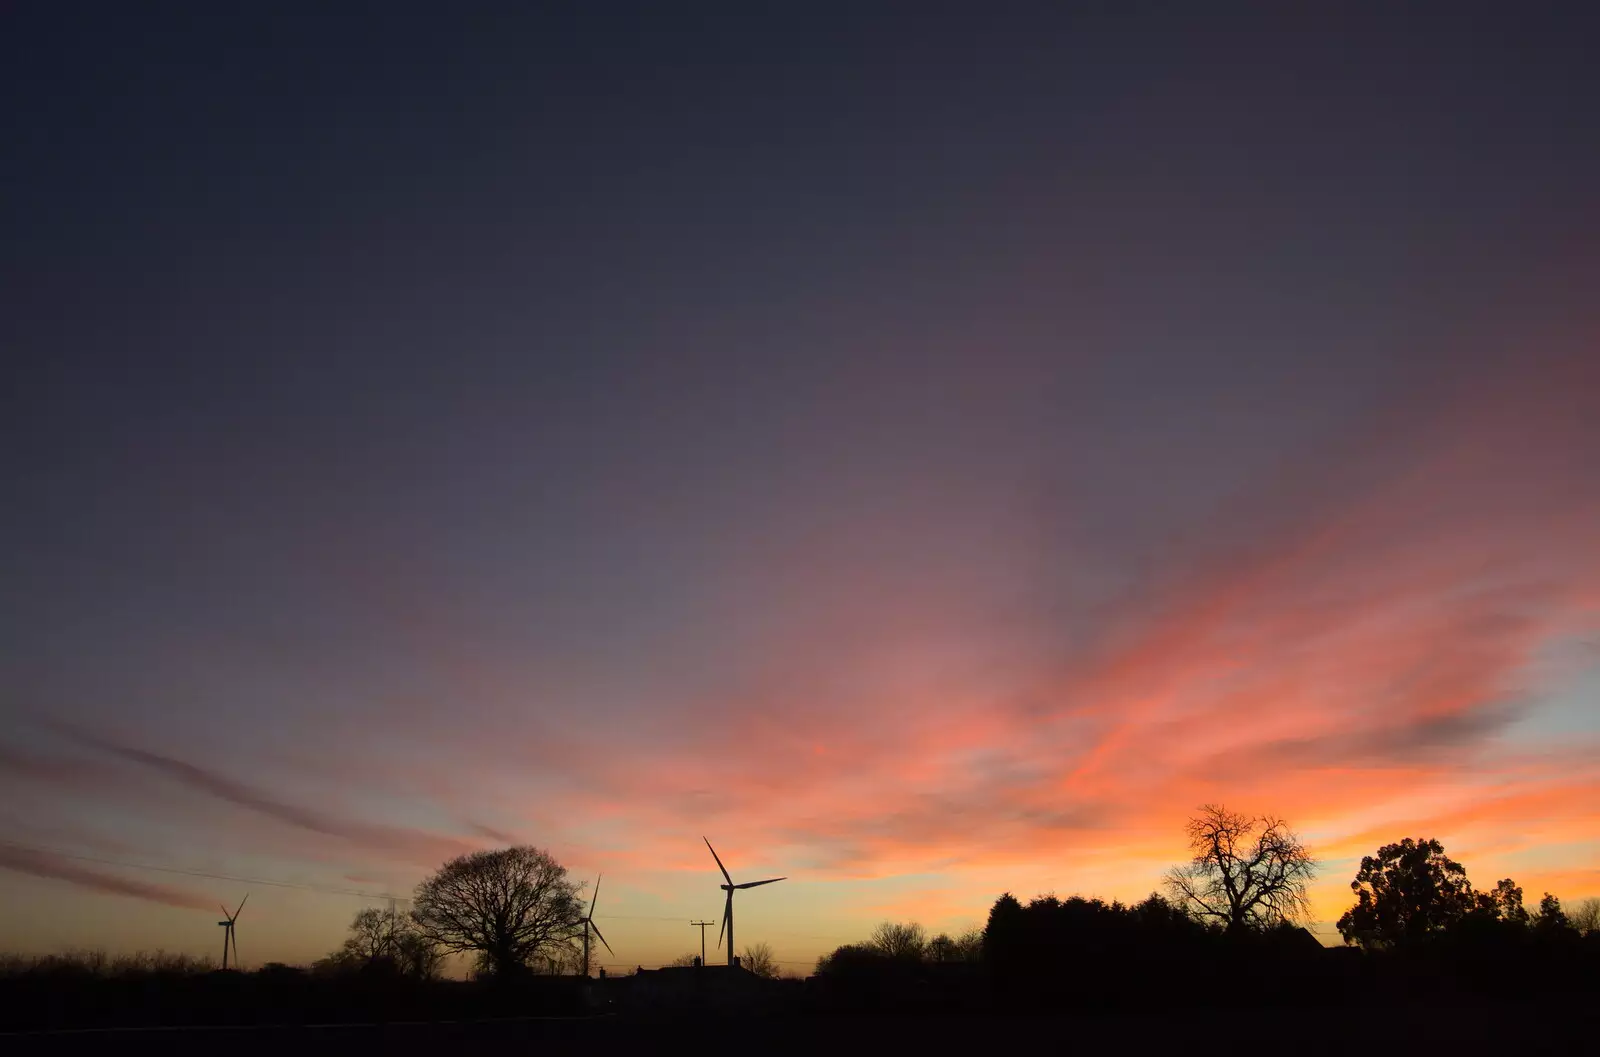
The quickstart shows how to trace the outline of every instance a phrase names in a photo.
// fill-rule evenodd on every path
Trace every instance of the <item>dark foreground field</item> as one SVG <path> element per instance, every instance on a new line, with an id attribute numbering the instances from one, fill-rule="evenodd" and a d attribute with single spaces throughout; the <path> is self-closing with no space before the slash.
<path id="1" fill-rule="evenodd" d="M 0 1036 L 0 1051 L 9 1055 L 69 1053 L 268 1054 L 290 1057 L 377 1052 L 394 1055 L 470 1052 L 470 1048 L 495 1047 L 494 1052 L 548 1052 L 552 1048 L 595 1054 L 648 1054 L 686 1046 L 763 1053 L 844 1053 L 898 1051 L 922 1054 L 1135 1053 L 1229 1054 L 1267 1052 L 1291 1057 L 1389 1051 L 1469 1055 L 1574 1054 L 1595 1052 L 1600 1040 L 1600 1010 L 1566 1003 L 1497 1005 L 1482 1002 L 1452 1006 L 1371 1008 L 1346 1014 L 1324 1007 L 1165 1012 L 1147 1014 L 947 1017 L 790 1015 L 754 1018 L 645 1018 L 616 1015 L 576 1019 L 542 1019 L 281 1027 L 102 1030 Z"/>

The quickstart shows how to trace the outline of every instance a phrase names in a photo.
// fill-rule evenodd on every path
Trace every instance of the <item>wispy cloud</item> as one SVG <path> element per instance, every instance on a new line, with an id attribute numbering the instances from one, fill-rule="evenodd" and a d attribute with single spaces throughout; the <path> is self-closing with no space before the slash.
<path id="1" fill-rule="evenodd" d="M 1022 603 L 1010 623 L 988 630 L 963 593 L 968 580 L 929 569 L 910 601 L 860 584 L 819 559 L 793 580 L 795 615 L 739 642 L 756 656 L 724 684 L 708 678 L 689 706 L 639 708 L 627 722 L 584 723 L 530 709 L 474 724 L 441 717 L 417 768 L 377 751 L 338 772 L 339 780 L 425 799 L 459 822 L 462 838 L 359 819 L 299 802 L 178 757 L 100 735 L 74 734 L 81 744 L 289 829 L 384 859 L 432 866 L 478 839 L 558 845 L 615 871 L 706 870 L 699 834 L 707 831 L 730 862 L 833 880 L 939 873 L 1002 888 L 1011 876 L 1053 877 L 1061 891 L 1088 877 L 1107 894 L 1142 895 L 1181 852 L 1181 820 L 1207 799 L 1286 815 L 1315 839 L 1318 853 L 1337 861 L 1406 835 L 1438 835 L 1490 850 L 1592 839 L 1600 755 L 1553 752 L 1515 739 L 1544 699 L 1537 661 L 1550 642 L 1593 640 L 1600 620 L 1600 570 L 1587 556 L 1600 523 L 1598 490 L 1572 487 L 1589 464 L 1595 427 L 1572 412 L 1583 389 L 1526 380 L 1487 391 L 1464 389 L 1446 408 L 1399 406 L 1367 430 L 1193 523 L 1162 562 L 1140 567 L 1093 616 Z M 0 753 L 0 768 L 67 784 L 99 781 L 83 763 Z M 508 675 L 481 692 L 516 699 L 516 680 Z M 1345 879 L 1332 880 L 1324 898 L 1337 902 Z"/>
<path id="2" fill-rule="evenodd" d="M 501 844 L 514 845 L 520 843 L 513 834 L 481 823 L 471 823 L 471 827 L 474 832 Z"/>
<path id="3" fill-rule="evenodd" d="M 179 888 L 135 880 L 104 872 L 70 859 L 46 853 L 0 844 L 0 868 L 47 879 L 63 881 L 96 892 L 139 899 L 183 909 L 208 909 L 215 906 L 215 900 Z"/>
<path id="4" fill-rule="evenodd" d="M 362 821 L 327 811 L 287 802 L 249 785 L 184 760 L 109 740 L 77 729 L 56 724 L 78 742 L 165 775 L 186 786 L 304 832 L 316 834 L 356 846 L 364 852 L 405 859 L 416 863 L 430 865 L 472 849 L 466 841 L 417 829 Z"/>
<path id="5" fill-rule="evenodd" d="M 1093 635 L 1062 638 L 1062 648 L 1001 667 L 973 663 L 959 678 L 892 681 L 869 669 L 871 643 L 845 643 L 823 679 L 796 665 L 773 664 L 781 680 L 741 687 L 737 698 L 711 699 L 684 724 L 695 733 L 590 766 L 593 788 L 574 792 L 566 810 L 575 817 L 626 815 L 641 842 L 674 841 L 698 824 L 716 824 L 728 845 L 787 846 L 825 876 L 860 876 L 968 863 L 1045 862 L 1068 871 L 1109 855 L 1140 861 L 1178 853 L 1182 819 L 1201 801 L 1220 797 L 1298 816 L 1343 849 L 1343 833 L 1392 840 L 1434 818 L 1433 833 L 1496 819 L 1517 825 L 1517 805 L 1532 797 L 1556 812 L 1552 831 L 1581 835 L 1590 822 L 1574 805 L 1534 794 L 1552 773 L 1522 775 L 1501 765 L 1517 751 L 1506 739 L 1542 698 L 1535 663 L 1549 642 L 1594 634 L 1600 571 L 1586 555 L 1600 526 L 1600 489 L 1575 487 L 1600 438 L 1562 377 L 1514 377 L 1480 388 L 1464 387 L 1442 406 L 1398 405 L 1368 433 L 1336 447 L 1199 525 L 1167 565 L 1136 578 Z M 1005 653 L 978 631 L 968 643 L 894 644 L 904 668 L 959 671 L 960 651 Z M 1596 765 L 1575 764 L 1561 776 L 1570 787 L 1600 779 Z M 927 623 L 920 610 L 901 624 L 888 609 L 877 614 L 889 629 Z M 1416 810 L 1421 801 L 1479 808 Z M 1485 788 L 1485 774 L 1511 784 L 1509 791 Z"/>

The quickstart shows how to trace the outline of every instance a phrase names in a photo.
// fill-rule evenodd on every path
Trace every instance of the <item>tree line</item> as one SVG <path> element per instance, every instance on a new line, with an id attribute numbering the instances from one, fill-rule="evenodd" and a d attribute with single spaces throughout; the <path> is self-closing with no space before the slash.
<path id="1" fill-rule="evenodd" d="M 995 901 L 983 930 L 929 937 L 919 924 L 883 923 L 864 943 L 843 945 L 817 961 L 817 975 L 845 976 L 925 965 L 1026 965 L 1035 972 L 1066 950 L 1110 962 L 1159 950 L 1174 956 L 1222 937 L 1272 949 L 1305 948 L 1309 936 L 1297 928 L 1309 915 L 1308 889 L 1320 865 L 1285 820 L 1206 804 L 1184 825 L 1191 858 L 1167 871 L 1162 892 L 1130 906 L 1093 899 L 1042 896 L 1024 905 L 1008 893 Z M 467 955 L 477 976 L 492 978 L 577 972 L 584 914 L 581 887 L 548 852 L 528 845 L 461 855 L 419 884 L 409 913 L 369 909 L 357 913 L 343 946 L 313 967 L 322 972 L 359 971 L 427 979 L 437 976 L 447 954 Z M 1534 910 L 1525 906 L 1523 890 L 1509 877 L 1480 892 L 1437 840 L 1406 838 L 1365 857 L 1351 885 L 1356 901 L 1336 922 L 1345 943 L 1370 952 L 1417 949 L 1430 945 L 1553 945 L 1600 944 L 1600 899 L 1589 899 L 1569 914 L 1554 895 L 1545 893 Z M 770 946 L 755 943 L 742 951 L 742 964 L 761 977 L 780 975 Z M 676 964 L 693 964 L 694 956 L 685 954 Z"/>
<path id="2" fill-rule="evenodd" d="M 499 979 L 542 973 L 551 975 L 578 971 L 584 914 L 581 887 L 548 852 L 530 845 L 469 853 L 450 860 L 417 887 L 409 913 L 369 908 L 358 913 L 341 948 L 312 966 L 323 974 L 352 971 L 427 979 L 436 978 L 447 955 L 468 955 L 475 976 Z"/>
<path id="3" fill-rule="evenodd" d="M 1505 992 L 1538 987 L 1592 986 L 1600 980 L 1600 899 L 1587 899 L 1570 912 L 1549 892 L 1530 910 L 1520 887 L 1507 877 L 1483 892 L 1473 888 L 1462 865 L 1448 857 L 1438 840 L 1405 838 L 1364 857 L 1351 885 L 1356 902 L 1337 920 L 1346 948 L 1329 951 L 1302 926 L 1310 912 L 1308 889 L 1319 865 L 1285 821 L 1273 816 L 1250 816 L 1207 804 L 1185 826 L 1192 857 L 1166 873 L 1164 888 L 1131 905 L 1094 898 L 1042 895 L 1025 903 L 1007 892 L 994 901 L 982 931 L 934 945 L 916 923 L 880 925 L 869 941 L 840 947 L 818 961 L 817 976 L 830 1000 L 847 1005 L 952 1007 L 977 1002 L 1039 1006 L 1306 1000 L 1309 995 L 1379 998 L 1401 994 L 1458 993 L 1489 984 Z M 1158 1000 L 1150 988 L 1168 988 Z"/>
<path id="4" fill-rule="evenodd" d="M 1191 858 L 1166 872 L 1163 891 L 1132 904 L 1077 896 L 997 897 L 982 928 L 931 936 L 917 923 L 884 922 L 860 943 L 845 944 L 821 957 L 801 1000 L 822 1007 L 976 1009 L 1224 1004 L 1464 994 L 1488 986 L 1497 997 L 1600 983 L 1600 898 L 1567 907 L 1547 892 L 1531 907 L 1511 877 L 1479 891 L 1436 839 L 1404 838 L 1363 858 L 1351 884 L 1354 902 L 1336 922 L 1346 946 L 1329 952 L 1301 926 L 1309 912 L 1307 890 L 1320 866 L 1284 820 L 1206 806 L 1185 824 Z M 584 1011 L 593 1000 L 581 983 L 582 888 L 547 851 L 521 846 L 467 854 L 448 861 L 417 887 L 410 910 L 367 908 L 356 914 L 341 946 L 306 971 L 273 964 L 251 974 L 217 973 L 202 959 L 162 956 L 142 959 L 60 958 L 0 961 L 0 1005 L 18 1012 L 15 1025 L 266 1020 L 296 1009 L 309 1021 L 347 1016 L 451 1016 Z M 780 974 L 770 946 L 754 943 L 742 952 L 744 967 L 769 980 Z M 470 958 L 471 982 L 443 980 L 441 969 L 451 954 Z"/>

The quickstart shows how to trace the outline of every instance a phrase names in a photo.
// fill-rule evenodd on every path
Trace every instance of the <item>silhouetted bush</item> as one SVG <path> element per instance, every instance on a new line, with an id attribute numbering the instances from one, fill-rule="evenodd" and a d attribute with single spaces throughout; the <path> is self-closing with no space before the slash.
<path id="1" fill-rule="evenodd" d="M 1270 927 L 1231 929 L 1201 923 L 1158 894 L 1132 906 L 1090 898 L 1042 896 L 1025 904 L 1008 894 L 995 901 L 981 939 L 981 959 L 946 963 L 935 956 L 945 945 L 872 942 L 842 946 L 819 961 L 809 996 L 814 1007 L 837 1011 L 952 1012 L 992 1010 L 1035 1013 L 1402 1004 L 1418 1001 L 1529 998 L 1560 992 L 1589 994 L 1600 981 L 1600 934 L 1586 940 L 1567 922 L 1554 898 L 1546 898 L 1537 914 L 1522 913 L 1520 892 L 1508 878 L 1447 926 L 1418 932 L 1418 941 L 1398 946 L 1326 948 L 1305 928 L 1282 922 Z M 916 935 L 899 926 L 896 935 Z"/>
<path id="2" fill-rule="evenodd" d="M 818 961 L 816 974 L 803 984 L 760 982 L 755 987 L 707 988 L 713 978 L 659 976 L 650 981 L 652 998 L 630 1008 L 685 1015 L 707 1010 L 772 1013 L 802 1007 L 814 1012 L 939 1014 L 997 1012 L 1098 1014 L 1103 1011 L 1187 1017 L 1192 1012 L 1314 1006 L 1339 1015 L 1365 1007 L 1396 1014 L 1401 1007 L 1543 1002 L 1554 996 L 1590 998 L 1600 982 L 1600 932 L 1580 913 L 1581 928 L 1548 893 L 1531 913 L 1521 891 L 1509 877 L 1479 893 L 1437 842 L 1407 840 L 1364 860 L 1353 886 L 1359 901 L 1339 926 L 1357 945 L 1326 949 L 1309 931 L 1281 920 L 1209 925 L 1156 893 L 1131 906 L 1094 898 L 1041 896 L 1025 904 L 1008 893 L 995 900 L 982 931 L 932 938 L 916 923 L 883 923 L 863 943 L 841 946 Z M 353 942 L 307 969 L 273 963 L 253 973 L 213 970 L 205 959 L 159 953 L 111 957 L 95 950 L 40 957 L 0 956 L 0 1031 L 52 1027 L 297 1024 L 450 1020 L 588 1013 L 597 990 L 584 979 L 504 971 L 466 982 L 432 978 L 392 940 L 394 915 L 358 914 Z M 612 999 L 631 991 L 613 980 Z M 667 985 L 700 979 L 686 990 Z"/>

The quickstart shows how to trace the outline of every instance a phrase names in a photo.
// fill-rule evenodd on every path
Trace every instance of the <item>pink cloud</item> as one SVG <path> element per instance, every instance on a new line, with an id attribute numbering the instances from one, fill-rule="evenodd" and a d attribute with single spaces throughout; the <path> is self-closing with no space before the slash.
<path id="1" fill-rule="evenodd" d="M 129 897 L 183 909 L 208 909 L 215 906 L 215 902 L 207 897 L 174 887 L 129 879 L 91 867 L 67 857 L 0 844 L 0 869 L 68 883 L 98 893 Z"/>
<path id="2" fill-rule="evenodd" d="M 1600 529 L 1600 490 L 1587 487 L 1598 427 L 1579 413 L 1589 390 L 1570 377 L 1518 377 L 1482 390 L 1463 389 L 1441 408 L 1399 404 L 1356 436 L 1194 527 L 1166 563 L 1145 569 L 1088 632 L 1061 633 L 1042 606 L 987 627 L 989 601 L 968 604 L 969 576 L 933 568 L 915 584 L 887 572 L 847 577 L 801 551 L 781 581 L 794 591 L 726 680 L 706 680 L 693 702 L 590 726 L 535 707 L 546 683 L 482 663 L 415 597 L 399 610 L 468 699 L 535 703 L 469 726 L 433 702 L 414 702 L 428 744 L 417 761 L 329 749 L 324 764 L 353 786 L 425 796 L 472 831 L 499 844 L 516 835 L 618 871 L 706 871 L 700 833 L 752 871 L 772 864 L 817 881 L 955 870 L 1005 888 L 1007 876 L 1053 871 L 1067 892 L 1074 876 L 1125 876 L 1115 896 L 1138 897 L 1156 884 L 1162 863 L 1181 857 L 1181 820 L 1206 800 L 1282 814 L 1316 837 L 1323 858 L 1354 857 L 1404 835 L 1454 834 L 1474 848 L 1511 847 L 1510 833 L 1534 831 L 1544 843 L 1593 839 L 1600 820 L 1573 804 L 1600 801 L 1594 754 L 1534 752 L 1511 736 L 1546 691 L 1536 662 L 1550 642 L 1596 635 L 1600 622 L 1600 570 L 1588 555 Z M 305 805 L 174 757 L 101 741 L 107 753 L 280 827 L 370 857 L 432 866 L 473 841 Z M 93 784 L 89 773 L 33 759 L 0 760 L 34 778 Z M 374 575 L 367 587 L 408 595 Z"/>
<path id="3" fill-rule="evenodd" d="M 1315 820 L 1322 831 L 1351 833 L 1329 847 L 1392 840 L 1429 821 L 1399 806 L 1425 795 L 1455 796 L 1490 825 L 1512 823 L 1520 803 L 1538 800 L 1540 776 L 1505 772 L 1508 792 L 1490 794 L 1473 777 L 1514 753 L 1506 736 L 1544 691 L 1531 674 L 1543 646 L 1594 630 L 1600 569 L 1584 557 L 1600 529 L 1600 491 L 1575 487 L 1595 450 L 1595 427 L 1578 413 L 1586 391 L 1567 378 L 1515 377 L 1484 390 L 1464 389 L 1440 409 L 1402 408 L 1355 444 L 1289 477 L 1288 496 L 1263 496 L 1244 519 L 1200 527 L 1200 536 L 1244 541 L 1222 558 L 1196 557 L 1130 598 L 1098 636 L 1019 669 L 953 677 L 943 686 L 886 680 L 871 668 L 871 639 L 850 646 L 823 680 L 782 662 L 770 667 L 788 678 L 712 702 L 686 721 L 696 734 L 592 768 L 592 790 L 572 793 L 569 810 L 626 819 L 646 845 L 693 824 L 717 825 L 729 843 L 807 847 L 821 876 L 938 868 L 950 862 L 1071 861 L 1108 850 L 1131 857 L 1176 853 L 1181 820 L 1201 800 L 1245 797 L 1258 807 Z M 948 655 L 930 653 L 929 669 L 958 670 Z M 893 610 L 879 607 L 874 616 L 894 630 Z M 895 648 L 901 661 L 916 654 L 903 640 Z"/>
<path id="4" fill-rule="evenodd" d="M 363 856 L 429 866 L 477 847 L 475 842 L 417 828 L 365 821 L 336 811 L 299 804 L 213 770 L 173 756 L 128 745 L 60 723 L 49 725 L 81 746 L 94 749 L 110 757 L 162 775 L 190 791 L 202 793 L 212 801 L 241 808 L 292 833 L 319 838 L 324 846 L 331 844 L 352 848 Z M 69 759 L 0 746 L 0 767 L 20 779 L 101 797 L 114 796 L 122 800 L 149 798 L 150 787 L 94 760 Z"/>

